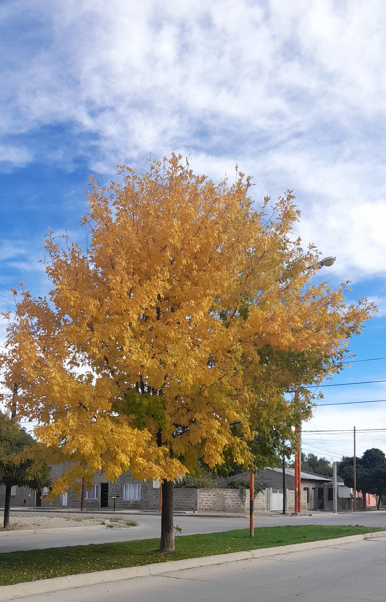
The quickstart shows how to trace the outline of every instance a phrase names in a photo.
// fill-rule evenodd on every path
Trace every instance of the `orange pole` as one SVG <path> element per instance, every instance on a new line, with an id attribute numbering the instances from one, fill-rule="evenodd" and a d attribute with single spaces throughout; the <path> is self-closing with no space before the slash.
<path id="1" fill-rule="evenodd" d="M 301 512 L 301 453 L 300 430 L 296 426 L 295 431 L 299 436 L 299 441 L 296 452 L 295 457 L 295 513 L 297 514 Z M 299 397 L 298 391 L 295 391 L 295 399 L 298 399 Z"/>
<path id="2" fill-rule="evenodd" d="M 250 467 L 250 537 L 254 537 L 254 474 L 252 470 L 252 467 Z"/>

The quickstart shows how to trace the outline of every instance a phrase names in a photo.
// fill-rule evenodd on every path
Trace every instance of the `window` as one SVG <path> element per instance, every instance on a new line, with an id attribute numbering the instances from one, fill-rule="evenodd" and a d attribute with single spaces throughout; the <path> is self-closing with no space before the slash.
<path id="1" fill-rule="evenodd" d="M 141 497 L 141 485 L 139 484 L 125 484 L 123 487 L 123 498 L 124 500 L 133 501 L 140 501 Z"/>
<path id="2" fill-rule="evenodd" d="M 49 488 L 47 487 L 43 487 L 42 491 L 42 495 L 44 496 L 48 495 L 49 492 Z"/>
<path id="3" fill-rule="evenodd" d="M 12 486 L 11 489 L 11 496 L 16 496 L 16 492 L 17 488 L 16 486 Z"/>
<path id="4" fill-rule="evenodd" d="M 86 488 L 85 487 L 84 498 L 85 499 L 98 499 L 98 485 L 93 485 L 93 486 L 88 492 Z"/>

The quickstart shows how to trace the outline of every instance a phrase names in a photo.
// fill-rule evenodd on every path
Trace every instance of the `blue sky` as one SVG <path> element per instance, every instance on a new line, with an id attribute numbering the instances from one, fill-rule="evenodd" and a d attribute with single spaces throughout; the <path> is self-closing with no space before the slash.
<path id="1" fill-rule="evenodd" d="M 254 198 L 259 202 L 266 194 L 274 199 L 288 188 L 294 189 L 303 216 L 297 232 L 305 243 L 314 242 L 325 255 L 337 255 L 336 265 L 320 272 L 317 278 L 328 278 L 333 287 L 348 279 L 352 282 L 351 300 L 366 295 L 375 301 L 380 311 L 351 347 L 357 360 L 386 357 L 386 243 L 385 120 L 386 112 L 386 6 L 380 1 L 276 0 L 200 1 L 144 0 L 3 0 L 0 4 L 0 196 L 0 309 L 12 309 L 9 289 L 22 279 L 34 295 L 44 293 L 49 288 L 39 261 L 43 254 L 42 240 L 49 227 L 59 233 L 67 228 L 72 238 L 83 244 L 79 220 L 85 211 L 88 176 L 93 174 L 102 184 L 114 178 L 117 164 L 124 163 L 141 169 L 150 153 L 158 158 L 176 151 L 190 157 L 193 168 L 217 180 L 226 173 L 232 178 L 236 162 L 242 171 L 254 177 Z M 386 403 L 319 408 L 306 428 L 386 428 Z M 352 435 L 304 435 L 304 449 L 335 459 L 352 452 Z M 386 383 L 324 389 L 326 403 L 386 398 Z M 356 362 L 333 382 L 381 380 L 386 372 L 386 361 Z M 374 445 L 386 451 L 386 433 L 358 434 L 358 453 Z M 1 324 L 0 339 L 4 341 L 5 325 Z"/>

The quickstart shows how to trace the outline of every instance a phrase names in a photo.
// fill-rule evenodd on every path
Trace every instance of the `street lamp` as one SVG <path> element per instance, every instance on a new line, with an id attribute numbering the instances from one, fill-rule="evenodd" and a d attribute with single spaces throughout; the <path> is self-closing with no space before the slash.
<path id="1" fill-rule="evenodd" d="M 316 265 L 317 265 L 319 269 L 320 269 L 325 266 L 326 267 L 330 267 L 335 263 L 336 259 L 336 257 L 330 256 L 327 257 L 322 259 L 323 260 L 318 261 Z"/>
<path id="2" fill-rule="evenodd" d="M 299 514 L 301 511 L 301 431 L 299 428 L 295 428 L 295 432 L 299 435 L 299 442 L 297 451 L 295 455 L 295 514 Z M 307 269 L 314 267 L 318 267 L 320 270 L 324 267 L 330 267 L 336 262 L 336 257 L 332 256 L 328 256 L 317 262 L 315 266 L 311 266 Z M 298 393 L 296 390 L 295 394 L 295 398 L 298 398 Z M 285 474 L 285 467 L 283 462 L 283 470 L 284 476 Z M 283 480 L 284 481 L 285 475 Z M 283 511 L 284 513 L 284 506 Z"/>

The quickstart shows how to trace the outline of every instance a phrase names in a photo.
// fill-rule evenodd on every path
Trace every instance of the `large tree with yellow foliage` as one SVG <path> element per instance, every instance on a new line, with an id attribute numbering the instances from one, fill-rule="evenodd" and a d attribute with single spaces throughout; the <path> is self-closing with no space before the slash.
<path id="1" fill-rule="evenodd" d="M 122 166 L 118 182 L 102 188 L 92 180 L 87 214 L 82 220 L 90 241 L 85 251 L 64 236 L 60 245 L 51 231 L 46 240 L 46 272 L 53 286 L 48 298 L 33 298 L 23 287 L 15 315 L 8 325 L 7 351 L 2 354 L 4 377 L 10 387 L 18 382 L 18 416 L 37 421 L 38 452 L 51 462 L 72 461 L 72 468 L 52 486 L 54 495 L 84 478 L 89 484 L 96 469 L 112 480 L 128 469 L 136 479 L 159 478 L 163 484 L 161 550 L 173 550 L 172 480 L 192 469 L 200 457 L 210 467 L 222 464 L 225 453 L 231 451 L 235 462 L 245 465 L 252 461 L 247 442 L 260 430 L 290 424 L 295 410 L 298 417 L 310 415 L 310 401 L 306 395 L 296 408 L 283 397 L 288 388 L 315 383 L 338 368 L 350 336 L 360 331 L 372 308 L 364 301 L 349 306 L 344 302 L 344 285 L 334 292 L 325 283 L 309 286 L 319 256 L 313 247 L 303 250 L 299 241 L 291 238 L 292 229 L 299 216 L 290 193 L 276 203 L 273 219 L 266 219 L 266 203 L 256 210 L 249 195 L 250 179 L 239 175 L 232 186 L 225 180 L 217 184 L 196 174 L 175 155 L 161 162 L 151 161 L 144 175 Z"/>

